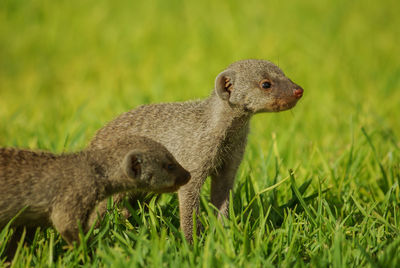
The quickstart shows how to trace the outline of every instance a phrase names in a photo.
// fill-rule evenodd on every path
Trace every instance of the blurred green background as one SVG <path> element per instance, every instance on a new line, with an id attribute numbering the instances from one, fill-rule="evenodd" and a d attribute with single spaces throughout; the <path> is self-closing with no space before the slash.
<path id="1" fill-rule="evenodd" d="M 256 116 L 250 142 L 263 145 L 269 142 L 272 131 L 283 135 L 288 131 L 292 132 L 285 150 L 297 150 L 313 141 L 333 154 L 351 141 L 350 127 L 361 125 L 398 136 L 400 132 L 399 114 L 400 90 L 400 30 L 399 1 L 387 0 L 378 4 L 374 1 L 319 1 L 315 0 L 301 1 L 55 1 L 35 0 L 31 1 L 3 0 L 0 4 L 0 145 L 38 147 L 56 151 L 81 149 L 94 134 L 95 130 L 120 113 L 144 103 L 179 101 L 205 97 L 212 91 L 215 76 L 233 61 L 248 58 L 268 59 L 279 65 L 291 79 L 304 87 L 305 93 L 303 98 L 292 112 Z"/>
<path id="2" fill-rule="evenodd" d="M 75 151 L 85 147 L 97 129 L 121 113 L 143 104 L 204 98 L 211 93 L 216 75 L 232 62 L 247 58 L 268 59 L 280 66 L 286 75 L 305 89 L 304 95 L 295 108 L 284 113 L 256 115 L 253 119 L 248 148 L 238 176 L 235 191 L 236 213 L 244 215 L 252 195 L 245 195 L 243 185 L 251 184 L 256 192 L 287 176 L 287 168 L 295 168 L 299 184 L 309 179 L 313 182 L 306 194 L 328 188 L 326 203 L 333 206 L 335 217 L 331 222 L 352 219 L 339 227 L 340 234 L 325 231 L 323 223 L 317 232 L 328 235 L 317 243 L 311 231 L 300 229 L 301 241 L 285 240 L 288 233 L 278 223 L 283 220 L 290 229 L 293 225 L 289 209 L 278 222 L 273 220 L 271 232 L 261 233 L 252 246 L 261 252 L 253 255 L 255 263 L 262 262 L 267 254 L 275 265 L 291 257 L 298 261 L 316 258 L 328 265 L 332 254 L 340 259 L 341 254 L 361 265 L 382 254 L 391 260 L 391 251 L 397 244 L 387 247 L 400 231 L 398 220 L 400 169 L 400 2 L 396 0 L 373 1 L 365 0 L 223 1 L 172 1 L 154 0 L 146 1 L 58 0 L 0 0 L 0 145 L 50 150 L 54 152 Z M 225 244 L 213 243 L 214 236 L 211 231 L 206 238 L 211 261 L 222 256 L 242 264 L 250 260 L 246 250 L 240 255 L 229 251 L 229 245 L 241 249 L 241 241 L 218 236 Z M 176 234 L 163 229 L 160 240 L 157 233 L 148 240 L 148 228 L 144 225 L 139 241 L 144 241 L 143 252 L 154 254 L 147 261 L 165 257 L 154 247 L 172 239 Z M 256 204 L 290 204 L 290 185 L 281 185 L 277 194 L 267 195 L 265 201 Z M 175 209 L 164 210 L 164 219 L 170 219 L 178 227 L 176 198 L 166 195 L 164 202 Z M 202 258 L 202 248 L 193 251 L 186 245 L 186 252 L 193 263 Z M 370 221 L 361 208 L 376 208 L 379 218 Z M 255 218 L 254 233 L 238 232 L 233 235 L 244 235 L 246 239 L 264 227 Z M 167 242 L 172 252 L 179 252 L 184 245 L 178 237 L 178 242 Z M 358 235 L 365 250 L 373 257 L 367 258 L 352 239 Z M 361 131 L 363 126 L 371 139 L 375 152 Z M 304 217 L 296 226 L 311 226 Z M 176 257 L 176 263 L 182 262 L 186 255 Z M 273 249 L 262 251 L 266 243 Z M 289 246 L 298 249 L 286 253 Z M 282 240 L 269 239 L 269 235 L 278 237 Z M 283 249 L 275 250 L 278 241 Z M 58 252 L 64 253 L 59 242 Z M 350 235 L 348 242 L 341 238 Z M 276 158 L 276 166 L 271 161 Z"/>

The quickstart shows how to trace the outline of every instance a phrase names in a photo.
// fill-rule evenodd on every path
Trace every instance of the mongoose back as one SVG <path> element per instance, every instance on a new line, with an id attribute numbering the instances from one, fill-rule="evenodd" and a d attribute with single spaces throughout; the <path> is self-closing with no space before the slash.
<path id="1" fill-rule="evenodd" d="M 287 110 L 295 106 L 298 100 L 302 97 L 303 89 L 286 77 L 282 70 L 269 61 L 261 60 L 244 60 L 233 63 L 216 77 L 214 90 L 207 99 L 177 103 L 163 103 L 142 106 L 121 115 L 99 130 L 91 142 L 90 147 L 95 148 L 103 148 L 119 136 L 128 133 L 136 133 L 153 139 L 164 145 L 191 174 L 191 180 L 178 191 L 181 226 L 186 238 L 191 242 L 193 229 L 192 222 L 193 210 L 198 210 L 200 189 L 208 175 L 211 176 L 211 201 L 219 210 L 221 215 L 228 215 L 229 192 L 232 188 L 236 172 L 244 154 L 249 128 L 249 122 L 252 115 L 263 112 L 277 112 Z"/>
<path id="2" fill-rule="evenodd" d="M 190 175 L 175 159 L 164 146 L 148 138 L 129 135 L 124 135 L 110 143 L 110 147 L 92 150 L 86 150 L 76 153 L 57 155 L 47 152 L 38 152 L 8 148 L 0 148 L 0 228 L 4 225 L 21 210 L 25 208 L 20 216 L 15 219 L 14 226 L 35 227 L 39 226 L 46 227 L 52 225 L 57 229 L 65 240 L 70 243 L 79 239 L 78 221 L 86 232 L 95 218 L 89 218 L 98 202 L 113 194 L 124 191 L 135 190 L 162 192 L 176 191 L 180 186 L 188 182 Z"/>

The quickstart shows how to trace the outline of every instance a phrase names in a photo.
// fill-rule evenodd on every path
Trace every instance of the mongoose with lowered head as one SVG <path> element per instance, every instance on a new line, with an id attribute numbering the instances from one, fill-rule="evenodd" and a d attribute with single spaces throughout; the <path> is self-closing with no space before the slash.
<path id="1" fill-rule="evenodd" d="M 86 150 L 77 153 L 58 155 L 47 152 L 38 152 L 8 148 L 0 148 L 0 227 L 5 226 L 11 218 L 24 208 L 22 214 L 17 217 L 13 225 L 31 228 L 39 226 L 46 227 L 53 225 L 69 244 L 79 239 L 79 231 L 78 222 L 81 224 L 83 231 L 87 231 L 96 218 L 94 210 L 98 202 L 113 194 L 124 191 L 135 190 L 161 192 L 168 192 L 175 191 L 190 180 L 190 173 L 181 166 L 164 146 L 148 138 L 130 135 L 123 135 L 108 144 L 111 146 L 93 150 Z"/>
<path id="2" fill-rule="evenodd" d="M 126 133 L 135 133 L 152 138 L 165 146 L 175 157 L 181 165 L 191 173 L 191 180 L 178 191 L 181 226 L 186 238 L 191 242 L 193 229 L 193 211 L 198 212 L 200 189 L 208 175 L 211 176 L 211 201 L 219 210 L 221 215 L 226 216 L 228 212 L 229 192 L 232 188 L 236 172 L 244 154 L 249 128 L 249 121 L 253 114 L 265 112 L 277 112 L 287 110 L 295 106 L 298 100 L 302 97 L 303 89 L 286 77 L 282 70 L 269 61 L 261 60 L 243 60 L 233 63 L 216 77 L 215 88 L 210 97 L 200 100 L 177 103 L 163 103 L 142 106 L 121 115 L 99 130 L 91 142 L 90 147 L 95 148 L 102 148 L 110 143 L 114 139 Z"/>

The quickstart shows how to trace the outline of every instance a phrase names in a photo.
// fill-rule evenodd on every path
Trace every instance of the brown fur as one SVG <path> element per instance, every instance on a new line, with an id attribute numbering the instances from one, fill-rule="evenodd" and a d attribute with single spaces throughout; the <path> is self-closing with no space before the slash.
<path id="1" fill-rule="evenodd" d="M 0 228 L 4 225 L 22 209 L 26 208 L 14 222 L 13 226 L 39 227 L 54 226 L 68 243 L 79 240 L 78 221 L 86 232 L 96 218 L 94 210 L 98 202 L 113 194 L 124 191 L 133 190 L 164 192 L 175 191 L 189 180 L 190 174 L 177 163 L 175 159 L 161 144 L 144 137 L 123 135 L 109 144 L 111 146 L 99 149 L 87 150 L 78 153 L 57 155 L 47 152 L 38 152 L 8 148 L 0 148 Z"/>
<path id="2" fill-rule="evenodd" d="M 302 95 L 303 90 L 284 75 L 282 71 L 272 63 L 264 60 L 243 60 L 232 64 L 224 71 L 217 76 L 213 93 L 207 99 L 177 103 L 165 103 L 142 106 L 121 115 L 98 131 L 90 145 L 93 148 L 102 148 L 108 145 L 116 138 L 127 133 L 135 133 L 152 138 L 164 145 L 191 174 L 192 180 L 178 191 L 179 198 L 181 226 L 187 239 L 191 242 L 192 236 L 192 214 L 199 209 L 199 197 L 200 189 L 209 174 L 212 180 L 211 189 L 211 201 L 220 211 L 221 215 L 228 215 L 229 191 L 232 189 L 236 172 L 244 154 L 249 127 L 249 121 L 253 114 L 264 112 L 277 112 L 293 108 Z M 261 86 L 264 81 L 271 83 L 271 87 L 266 89 Z"/>

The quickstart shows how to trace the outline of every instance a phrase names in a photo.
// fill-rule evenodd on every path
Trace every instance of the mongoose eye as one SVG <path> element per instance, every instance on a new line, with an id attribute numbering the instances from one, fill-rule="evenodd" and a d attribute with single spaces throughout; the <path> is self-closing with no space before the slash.
<path id="1" fill-rule="evenodd" d="M 271 86 L 271 82 L 266 80 L 262 80 L 264 81 L 260 81 L 262 82 L 260 83 L 262 88 L 265 89 L 269 89 Z"/>
<path id="2" fill-rule="evenodd" d="M 173 171 L 176 167 L 176 165 L 172 164 L 167 164 L 165 168 L 169 171 Z"/>

